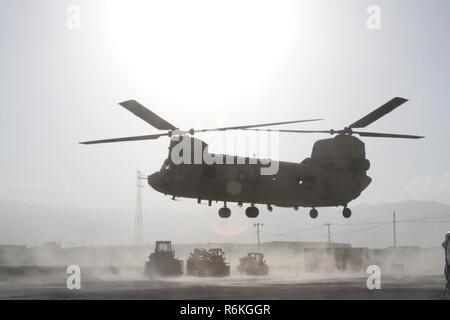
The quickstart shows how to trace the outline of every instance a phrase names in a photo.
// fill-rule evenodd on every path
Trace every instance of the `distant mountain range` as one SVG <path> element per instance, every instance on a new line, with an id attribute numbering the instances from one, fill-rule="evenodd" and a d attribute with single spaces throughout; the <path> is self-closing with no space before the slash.
<path id="1" fill-rule="evenodd" d="M 328 241 L 326 223 L 331 223 L 331 241 L 367 247 L 388 247 L 393 245 L 393 211 L 396 211 L 397 245 L 413 245 L 425 247 L 439 246 L 446 232 L 450 230 L 450 206 L 436 202 L 408 201 L 371 205 L 359 205 L 352 208 L 353 216 L 349 219 L 343 219 L 340 208 L 319 208 L 319 219 L 313 220 L 309 217 L 307 209 L 302 209 L 298 212 L 288 209 L 275 208 L 273 214 L 261 209 L 260 219 L 248 220 L 237 206 L 232 207 L 233 214 L 229 220 L 222 220 L 217 217 L 216 207 L 194 206 L 190 203 L 170 203 L 162 208 L 147 209 L 144 213 L 144 230 L 146 242 L 151 243 L 155 240 L 170 240 L 180 243 L 213 242 L 254 242 L 256 238 L 253 222 L 260 222 L 264 224 L 261 230 L 261 241 Z M 84 209 L 35 206 L 14 202 L 0 203 L 0 244 L 18 244 L 35 245 L 50 241 L 57 241 L 65 245 L 130 244 L 133 237 L 134 210 Z"/>

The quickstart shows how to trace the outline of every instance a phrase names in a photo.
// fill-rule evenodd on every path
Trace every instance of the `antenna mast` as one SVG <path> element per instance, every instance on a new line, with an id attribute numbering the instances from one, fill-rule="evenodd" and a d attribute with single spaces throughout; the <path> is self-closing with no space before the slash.
<path id="1" fill-rule="evenodd" d="M 256 227 L 257 235 L 257 246 L 259 254 L 261 252 L 260 247 L 261 246 L 260 239 L 260 227 L 261 227 L 264 225 L 260 223 L 256 223 L 255 222 L 254 227 Z"/>
<path id="2" fill-rule="evenodd" d="M 143 221 L 142 214 L 142 190 L 143 186 L 142 181 L 143 177 L 141 172 L 139 170 L 137 171 L 136 182 L 137 191 L 136 198 L 136 210 L 135 214 L 134 237 L 134 241 L 135 245 L 142 245 L 143 243 L 143 228 L 142 219 Z"/>

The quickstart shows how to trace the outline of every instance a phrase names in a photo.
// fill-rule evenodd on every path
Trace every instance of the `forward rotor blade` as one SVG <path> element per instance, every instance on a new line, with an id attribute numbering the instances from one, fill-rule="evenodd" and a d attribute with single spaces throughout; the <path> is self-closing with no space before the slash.
<path id="1" fill-rule="evenodd" d="M 206 132 L 219 131 L 232 130 L 245 129 L 261 127 L 270 126 L 282 125 L 289 124 L 307 122 L 320 121 L 324 119 L 308 119 L 306 120 L 301 120 L 291 121 L 281 122 L 269 123 L 261 124 L 249 125 L 237 126 L 225 127 L 217 128 L 205 129 L 195 130 L 195 132 Z"/>
<path id="2" fill-rule="evenodd" d="M 98 144 L 110 143 L 121 142 L 134 141 L 153 140 L 157 139 L 160 137 L 169 135 L 168 133 L 164 133 L 162 134 L 147 135 L 139 136 L 128 137 L 109 139 L 91 141 L 81 142 L 79 143 L 85 145 Z"/>
<path id="3" fill-rule="evenodd" d="M 398 134 L 384 133 L 364 132 L 354 132 L 352 133 L 357 134 L 363 137 L 370 137 L 389 138 L 396 138 L 415 139 L 421 139 L 425 137 L 423 136 L 410 135 Z"/>
<path id="4" fill-rule="evenodd" d="M 363 128 L 369 125 L 395 109 L 401 105 L 408 101 L 407 99 L 396 97 L 362 118 L 350 125 L 349 128 Z"/>
<path id="5" fill-rule="evenodd" d="M 174 130 L 177 128 L 171 124 L 154 113 L 145 107 L 135 100 L 128 100 L 120 103 L 120 105 L 135 115 L 154 127 L 159 130 Z"/>

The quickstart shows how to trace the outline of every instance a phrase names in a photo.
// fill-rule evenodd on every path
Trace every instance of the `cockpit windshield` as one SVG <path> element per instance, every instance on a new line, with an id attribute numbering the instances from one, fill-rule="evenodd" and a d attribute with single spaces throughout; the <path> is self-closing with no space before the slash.
<path id="1" fill-rule="evenodd" d="M 170 245 L 167 243 L 158 243 L 157 246 L 157 251 L 160 252 L 170 252 Z"/>
<path id="2" fill-rule="evenodd" d="M 166 171 L 170 170 L 171 166 L 171 164 L 169 160 L 170 159 L 166 159 L 163 164 L 160 170 L 162 173 L 162 171 Z"/>

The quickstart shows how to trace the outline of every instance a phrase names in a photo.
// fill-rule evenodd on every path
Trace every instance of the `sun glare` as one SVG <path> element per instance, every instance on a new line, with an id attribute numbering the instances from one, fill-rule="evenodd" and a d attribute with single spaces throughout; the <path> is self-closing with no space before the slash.
<path id="1" fill-rule="evenodd" d="M 239 235 L 248 229 L 248 224 L 229 224 L 231 223 L 225 224 L 222 223 L 219 225 L 212 226 L 212 229 L 216 234 L 224 236 L 234 236 Z"/>
<path id="2" fill-rule="evenodd" d="M 281 60 L 288 49 L 292 35 L 294 20 L 290 2 L 242 1 L 132 1 L 105 1 L 104 11 L 108 33 L 115 52 L 136 81 L 148 88 L 150 84 L 165 91 L 189 93 L 194 87 L 199 88 L 206 94 L 217 88 L 227 87 L 231 90 L 244 90 L 269 76 L 274 64 Z"/>

